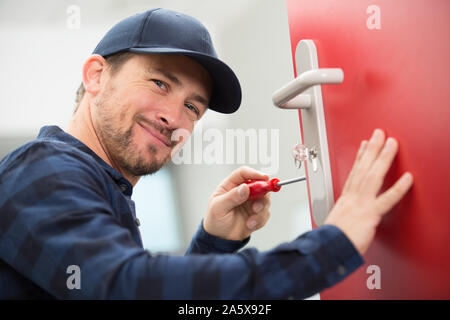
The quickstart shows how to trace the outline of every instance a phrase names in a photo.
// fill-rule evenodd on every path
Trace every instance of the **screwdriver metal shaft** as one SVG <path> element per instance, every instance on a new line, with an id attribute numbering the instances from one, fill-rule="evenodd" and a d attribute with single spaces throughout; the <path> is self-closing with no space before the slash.
<path id="1" fill-rule="evenodd" d="M 292 183 L 301 181 L 306 180 L 306 176 L 301 176 L 303 177 L 294 178 L 282 181 L 277 183 L 276 185 L 278 186 L 287 185 L 285 184 L 290 184 Z"/>

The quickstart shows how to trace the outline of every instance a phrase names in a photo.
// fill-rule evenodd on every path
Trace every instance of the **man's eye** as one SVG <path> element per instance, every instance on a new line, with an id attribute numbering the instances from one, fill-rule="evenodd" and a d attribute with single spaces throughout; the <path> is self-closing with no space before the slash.
<path id="1" fill-rule="evenodd" d="M 157 86 L 163 89 L 167 88 L 166 87 L 164 83 L 162 81 L 158 80 L 152 80 Z"/>
<path id="2" fill-rule="evenodd" d="M 195 112 L 196 115 L 199 115 L 199 113 L 198 109 L 194 106 L 190 104 L 185 104 L 186 107 L 194 112 Z"/>

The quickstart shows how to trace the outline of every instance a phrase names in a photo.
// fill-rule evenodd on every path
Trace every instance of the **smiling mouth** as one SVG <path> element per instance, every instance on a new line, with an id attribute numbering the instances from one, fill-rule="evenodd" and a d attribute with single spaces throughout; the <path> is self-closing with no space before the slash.
<path id="1" fill-rule="evenodd" d="M 166 147 L 170 147 L 171 145 L 171 141 L 166 137 L 158 132 L 153 131 L 148 127 L 140 123 L 137 124 L 144 129 L 148 135 L 149 135 L 160 144 Z"/>

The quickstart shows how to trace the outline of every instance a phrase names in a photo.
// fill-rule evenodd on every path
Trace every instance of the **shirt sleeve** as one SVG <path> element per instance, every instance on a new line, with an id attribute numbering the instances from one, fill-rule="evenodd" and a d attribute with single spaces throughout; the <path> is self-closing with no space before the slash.
<path id="1" fill-rule="evenodd" d="M 186 255 L 191 254 L 224 253 L 233 253 L 244 247 L 249 241 L 251 237 L 248 237 L 242 241 L 230 240 L 219 238 L 207 233 L 203 227 L 203 218 L 186 252 Z"/>
<path id="2" fill-rule="evenodd" d="M 251 248 L 232 254 L 198 254 L 194 252 L 213 252 L 234 250 L 239 246 L 227 246 L 206 234 L 198 235 L 190 254 L 183 256 L 155 255 L 139 247 L 132 238 L 130 231 L 121 225 L 114 217 L 112 208 L 106 200 L 105 190 L 88 163 L 77 162 L 70 158 L 52 157 L 46 153 L 24 167 L 11 167 L 0 181 L 0 258 L 22 275 L 56 298 L 65 299 L 255 299 L 306 298 L 338 282 L 362 264 L 362 258 L 342 232 L 334 226 L 324 226 L 304 234 L 291 242 L 282 244 L 272 250 L 264 252 Z M 73 266 L 79 267 L 80 288 L 74 288 L 68 285 L 72 278 Z"/>

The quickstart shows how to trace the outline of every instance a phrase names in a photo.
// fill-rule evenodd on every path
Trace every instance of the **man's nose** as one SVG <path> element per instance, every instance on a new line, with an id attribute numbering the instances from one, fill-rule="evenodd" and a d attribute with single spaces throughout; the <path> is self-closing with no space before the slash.
<path id="1" fill-rule="evenodd" d="M 157 115 L 157 119 L 163 123 L 164 125 L 170 129 L 176 129 L 180 127 L 180 123 L 182 118 L 182 104 L 179 102 L 172 102 L 166 107 L 158 111 Z"/>

